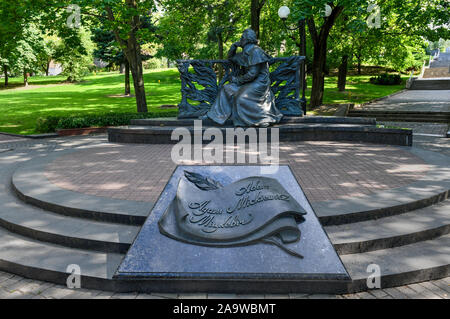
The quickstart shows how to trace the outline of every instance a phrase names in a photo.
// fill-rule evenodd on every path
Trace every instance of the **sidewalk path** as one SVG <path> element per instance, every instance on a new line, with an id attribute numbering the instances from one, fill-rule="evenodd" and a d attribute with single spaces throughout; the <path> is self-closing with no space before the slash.
<path id="1" fill-rule="evenodd" d="M 373 111 L 401 111 L 418 112 L 416 111 L 425 112 L 450 112 L 450 90 L 407 90 L 383 100 L 366 105 L 364 105 L 360 110 Z"/>

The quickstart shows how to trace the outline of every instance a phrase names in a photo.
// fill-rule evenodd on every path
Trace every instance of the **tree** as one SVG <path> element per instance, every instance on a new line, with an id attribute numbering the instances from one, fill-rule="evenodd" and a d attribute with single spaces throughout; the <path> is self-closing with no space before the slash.
<path id="1" fill-rule="evenodd" d="M 313 80 L 310 105 L 313 109 L 322 104 L 324 89 L 324 78 L 327 59 L 329 34 L 341 15 L 345 13 L 349 16 L 356 16 L 361 22 L 365 22 L 371 14 L 368 9 L 372 2 L 367 0 L 317 0 L 313 2 L 309 0 L 294 0 L 296 10 L 292 15 L 297 19 L 306 18 L 308 28 L 314 48 L 312 67 L 312 74 Z M 448 38 L 450 32 L 446 26 L 448 22 L 448 10 L 450 5 L 447 0 L 412 0 L 408 1 L 394 0 L 380 1 L 382 25 L 388 20 L 393 23 L 389 27 L 395 25 L 395 31 L 393 32 L 385 26 L 381 26 L 380 31 L 389 34 L 408 34 L 412 36 L 423 37 L 430 39 Z"/>
<path id="2" fill-rule="evenodd" d="M 255 32 L 257 36 L 258 40 L 260 37 L 260 22 L 261 12 L 266 2 L 266 0 L 251 0 L 251 27 Z"/>
<path id="3" fill-rule="evenodd" d="M 55 60 L 62 64 L 63 71 L 63 75 L 67 76 L 67 82 L 73 82 L 80 81 L 89 71 L 89 67 L 93 65 L 93 53 L 95 46 L 91 39 L 91 33 L 83 28 L 77 29 L 71 29 L 67 28 L 62 35 L 62 39 L 56 49 L 55 56 Z"/>
<path id="4" fill-rule="evenodd" d="M 131 95 L 130 76 L 130 66 L 128 61 L 120 48 L 117 43 L 115 36 L 103 28 L 101 27 L 93 30 L 93 35 L 92 40 L 97 44 L 97 48 L 94 51 L 94 57 L 104 62 L 108 63 L 108 67 L 115 65 L 121 66 L 124 65 L 124 75 L 125 80 L 124 84 L 125 88 L 125 95 Z"/>
<path id="5" fill-rule="evenodd" d="M 155 36 L 151 29 L 143 27 L 143 17 L 151 17 L 157 9 L 154 0 L 123 0 L 118 1 L 112 0 L 56 0 L 51 2 L 44 0 L 27 0 L 36 2 L 42 8 L 48 8 L 45 12 L 45 23 L 48 28 L 54 28 L 55 21 L 58 21 L 56 28 L 61 28 L 68 20 L 76 18 L 77 14 L 80 13 L 82 23 L 90 23 L 92 26 L 102 24 L 105 29 L 113 33 L 119 46 L 123 52 L 130 65 L 136 97 L 137 112 L 148 112 L 145 90 L 140 42 L 155 41 Z M 66 13 L 65 10 L 70 4 L 72 8 L 75 8 L 75 12 L 70 13 Z M 79 12 L 76 10 L 80 8 Z"/>
<path id="6" fill-rule="evenodd" d="M 16 44 L 10 54 L 9 63 L 11 70 L 14 72 L 23 74 L 24 80 L 24 85 L 28 87 L 28 80 L 29 74 L 35 71 L 38 67 L 38 54 L 44 50 L 43 40 L 39 31 L 33 24 L 28 24 L 23 30 L 23 36 Z"/>
<path id="7" fill-rule="evenodd" d="M 40 70 L 44 72 L 49 77 L 49 70 L 51 62 L 55 59 L 55 57 L 57 50 L 58 44 L 61 40 L 55 36 L 49 36 L 45 35 L 42 40 L 42 49 L 38 52 L 37 59 L 37 63 Z"/>

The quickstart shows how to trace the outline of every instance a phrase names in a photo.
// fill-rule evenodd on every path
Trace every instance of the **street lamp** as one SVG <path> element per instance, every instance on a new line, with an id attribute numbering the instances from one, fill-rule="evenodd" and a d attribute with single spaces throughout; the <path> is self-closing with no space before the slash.
<path id="1" fill-rule="evenodd" d="M 279 8 L 278 13 L 279 17 L 283 20 L 286 20 L 290 14 L 290 10 L 287 6 L 283 6 Z"/>
<path id="2" fill-rule="evenodd" d="M 298 20 L 298 26 L 293 28 L 287 26 L 286 21 L 290 14 L 290 9 L 286 6 L 281 6 L 278 11 L 278 14 L 284 25 L 286 29 L 290 31 L 294 31 L 299 30 L 300 32 L 300 55 L 305 57 L 304 68 L 302 68 L 302 75 L 301 73 L 302 81 L 302 97 L 300 101 L 304 113 L 306 116 L 306 105 L 307 103 L 305 95 L 306 85 L 306 20 L 305 18 Z"/>

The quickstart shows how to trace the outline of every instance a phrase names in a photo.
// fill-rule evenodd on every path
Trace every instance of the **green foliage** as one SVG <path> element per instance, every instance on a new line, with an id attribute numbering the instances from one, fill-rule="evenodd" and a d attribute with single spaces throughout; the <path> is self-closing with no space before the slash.
<path id="1" fill-rule="evenodd" d="M 398 85 L 402 83 L 401 76 L 397 74 L 390 74 L 386 73 L 375 77 L 371 77 L 370 79 L 370 83 L 374 84 L 383 85 Z"/>
<path id="2" fill-rule="evenodd" d="M 161 117 L 173 117 L 177 115 L 176 110 L 172 111 L 153 113 L 110 113 L 94 115 L 80 116 L 73 116 L 60 119 L 57 124 L 56 129 L 86 128 L 89 127 L 99 127 L 114 126 L 129 125 L 132 119 L 141 119 Z"/>
<path id="3" fill-rule="evenodd" d="M 89 73 L 89 68 L 93 63 L 93 53 L 95 46 L 91 39 L 91 33 L 83 28 L 78 29 L 70 29 L 66 30 L 66 35 L 56 50 L 55 59 L 63 66 L 63 75 L 67 76 L 67 80 L 70 82 L 74 82 L 81 81 L 83 77 Z"/>
<path id="4" fill-rule="evenodd" d="M 45 117 L 39 117 L 36 122 L 35 131 L 41 133 L 51 133 L 56 131 L 57 126 L 60 119 L 60 117 L 52 116 L 47 116 Z"/>

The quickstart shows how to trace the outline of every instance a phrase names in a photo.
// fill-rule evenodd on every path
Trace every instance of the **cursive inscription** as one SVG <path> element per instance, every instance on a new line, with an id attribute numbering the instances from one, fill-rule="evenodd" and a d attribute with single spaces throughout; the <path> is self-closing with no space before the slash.
<path id="1" fill-rule="evenodd" d="M 239 215 L 230 216 L 223 222 L 216 223 L 216 216 L 212 215 L 207 215 L 199 217 L 191 216 L 189 220 L 191 223 L 196 224 L 202 227 L 202 231 L 206 233 L 211 233 L 215 232 L 219 229 L 234 228 L 243 225 L 247 225 L 253 220 L 253 216 L 249 213 L 247 219 L 243 219 Z"/>

